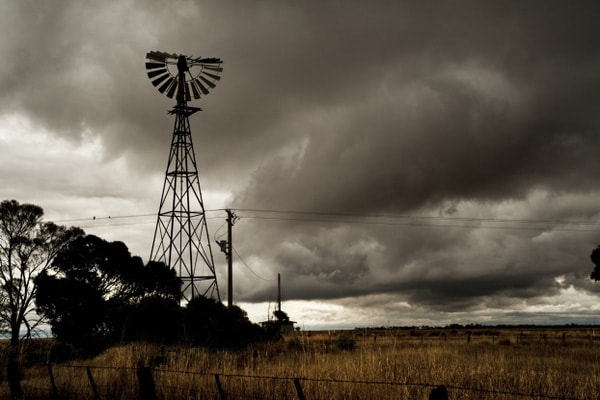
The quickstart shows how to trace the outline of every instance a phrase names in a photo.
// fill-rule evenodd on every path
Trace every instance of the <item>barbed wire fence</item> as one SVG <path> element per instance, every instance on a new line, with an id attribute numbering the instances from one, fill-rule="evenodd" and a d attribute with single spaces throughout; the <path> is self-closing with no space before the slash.
<path id="1" fill-rule="evenodd" d="M 144 366 L 132 367 L 120 367 L 62 364 L 48 364 L 37 368 L 22 383 L 28 400 L 77 400 L 82 399 L 105 400 L 123 400 L 127 399 L 148 400 L 203 400 L 272 399 L 293 400 L 332 399 L 427 399 L 431 400 L 480 399 L 527 399 L 550 400 L 585 400 L 575 397 L 549 395 L 542 393 L 525 393 L 517 391 L 461 386 L 437 383 L 379 381 L 283 376 L 232 374 L 197 371 L 174 370 Z"/>

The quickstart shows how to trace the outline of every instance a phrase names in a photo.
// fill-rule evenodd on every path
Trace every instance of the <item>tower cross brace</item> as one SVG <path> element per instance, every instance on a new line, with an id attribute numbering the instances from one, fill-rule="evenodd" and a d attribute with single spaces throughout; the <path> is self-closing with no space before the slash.
<path id="1" fill-rule="evenodd" d="M 188 70 L 185 57 L 181 56 L 177 62 L 179 86 L 177 97 L 177 105 L 168 113 L 175 116 L 174 127 L 165 177 L 151 251 L 150 260 L 163 262 L 175 270 L 183 282 L 182 291 L 182 298 L 188 301 L 197 296 L 203 296 L 220 299 L 212 252 L 198 173 L 189 120 L 189 116 L 201 109 L 187 106 L 185 74 Z"/>

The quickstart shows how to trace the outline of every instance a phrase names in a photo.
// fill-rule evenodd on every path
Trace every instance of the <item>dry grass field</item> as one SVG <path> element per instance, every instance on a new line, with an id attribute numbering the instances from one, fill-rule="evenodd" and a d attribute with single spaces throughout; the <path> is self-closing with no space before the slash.
<path id="1" fill-rule="evenodd" d="M 447 386 L 450 399 L 504 399 L 521 398 L 576 399 L 600 399 L 600 339 L 591 328 L 566 327 L 550 329 L 448 329 L 408 330 L 392 329 L 327 332 L 296 332 L 279 343 L 263 345 L 240 352 L 211 352 L 196 348 L 168 347 L 140 344 L 112 348 L 94 359 L 72 361 L 52 366 L 55 384 L 63 398 L 78 399 L 93 398 L 91 376 L 101 399 L 137 399 L 139 390 L 135 366 L 151 366 L 158 399 L 220 399 L 214 375 L 218 374 L 224 392 L 228 399 L 296 399 L 298 394 L 292 378 L 298 378 L 306 399 L 426 399 L 434 386 L 443 384 Z M 32 398 L 50 398 L 50 380 L 47 366 L 29 366 L 24 370 L 23 387 Z M 351 350 L 341 349 L 339 344 L 355 343 L 357 348 Z M 4 381 L 0 398 L 7 395 Z"/>

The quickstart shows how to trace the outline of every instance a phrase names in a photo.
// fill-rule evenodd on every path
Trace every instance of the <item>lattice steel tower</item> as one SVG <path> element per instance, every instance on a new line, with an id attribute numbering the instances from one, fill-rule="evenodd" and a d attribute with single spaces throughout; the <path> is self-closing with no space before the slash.
<path id="1" fill-rule="evenodd" d="M 198 58 L 155 51 L 146 54 L 148 75 L 155 87 L 170 98 L 176 97 L 177 103 L 169 112 L 175 119 L 171 145 L 151 251 L 150 260 L 161 261 L 174 268 L 183 282 L 182 292 L 184 300 L 189 300 L 199 295 L 220 299 L 208 229 L 190 128 L 189 117 L 201 108 L 191 107 L 186 103 L 209 93 L 209 89 L 214 88 L 222 70 L 222 61 L 217 58 Z"/>

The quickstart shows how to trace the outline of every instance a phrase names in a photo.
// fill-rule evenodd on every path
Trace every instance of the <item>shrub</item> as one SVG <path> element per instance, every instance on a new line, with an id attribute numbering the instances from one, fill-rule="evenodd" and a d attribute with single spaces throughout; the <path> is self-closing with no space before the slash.
<path id="1" fill-rule="evenodd" d="M 183 312 L 183 318 L 188 341 L 195 346 L 201 346 L 213 349 L 241 349 L 247 347 L 264 339 L 264 332 L 260 327 L 249 320 L 245 311 L 236 306 L 227 307 L 213 299 L 200 296 L 189 301 Z"/>
<path id="2" fill-rule="evenodd" d="M 342 334 L 344 335 L 339 336 L 336 341 L 336 347 L 341 350 L 352 350 L 356 349 L 357 346 L 356 341 L 352 336 L 346 334 Z"/>

